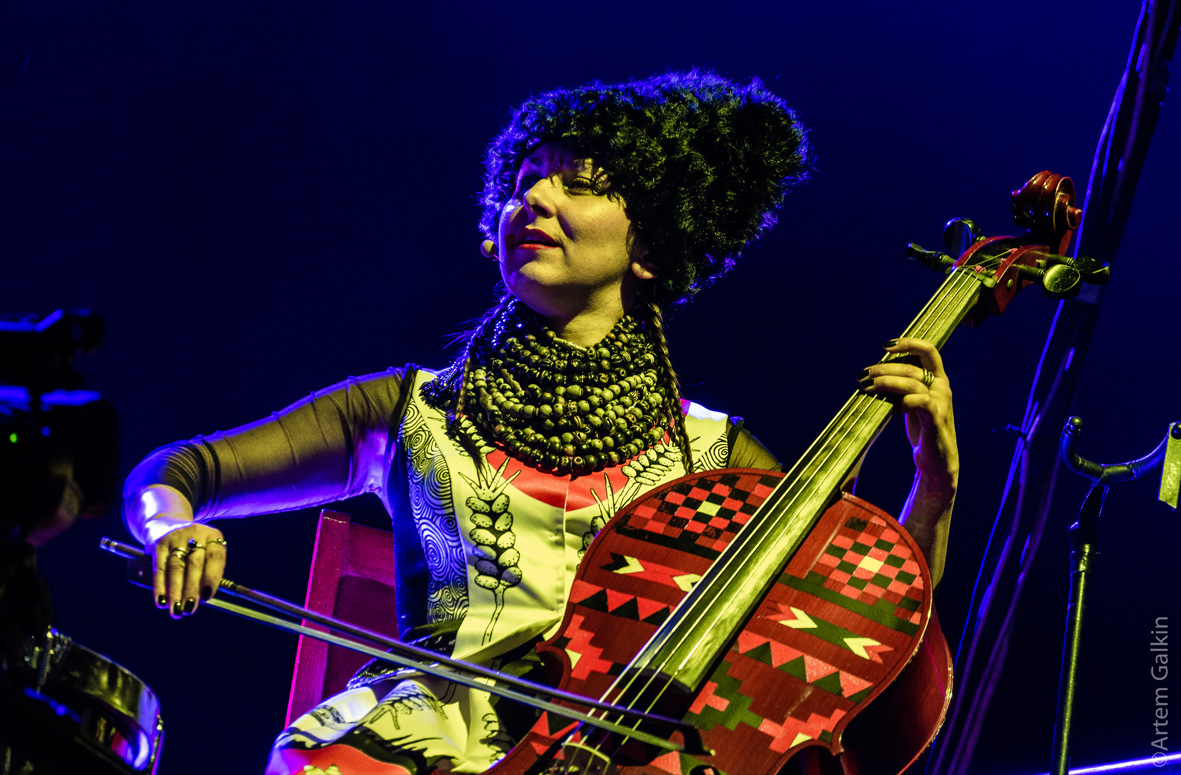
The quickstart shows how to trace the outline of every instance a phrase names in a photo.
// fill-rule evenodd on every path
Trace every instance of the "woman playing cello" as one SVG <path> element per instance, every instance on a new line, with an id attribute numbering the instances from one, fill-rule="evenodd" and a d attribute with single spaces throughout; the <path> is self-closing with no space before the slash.
<path id="1" fill-rule="evenodd" d="M 154 599 L 175 618 L 192 614 L 216 589 L 225 567 L 227 542 L 209 520 L 304 508 L 371 492 L 379 495 L 392 517 L 398 580 L 398 624 L 402 638 L 451 656 L 530 676 L 539 666 L 532 647 L 558 626 L 579 560 L 597 532 L 618 510 L 642 493 L 691 472 L 719 468 L 778 468 L 778 463 L 738 421 L 682 399 L 665 341 L 662 310 L 685 301 L 728 271 L 743 248 L 771 225 L 789 187 L 804 180 L 810 162 L 806 136 L 793 111 L 756 81 L 745 87 L 695 70 L 624 83 L 550 92 L 524 102 L 488 149 L 483 200 L 483 254 L 499 263 L 503 296 L 470 331 L 456 360 L 440 371 L 408 366 L 348 380 L 320 391 L 262 421 L 157 449 L 132 472 L 125 489 L 125 521 L 154 558 Z M 371 667 L 356 675 L 348 689 L 292 723 L 274 744 L 267 772 L 422 773 L 433 771 L 485 772 L 515 744 L 534 717 L 483 692 Z M 934 346 L 904 337 L 885 346 L 911 360 L 873 365 L 858 376 L 861 391 L 895 394 L 905 416 L 917 471 L 902 517 L 939 578 L 958 469 L 949 384 Z"/>

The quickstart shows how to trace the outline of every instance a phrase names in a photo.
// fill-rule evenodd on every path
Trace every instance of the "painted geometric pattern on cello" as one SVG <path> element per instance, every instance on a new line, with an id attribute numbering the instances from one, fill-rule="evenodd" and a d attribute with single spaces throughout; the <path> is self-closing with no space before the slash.
<path id="1" fill-rule="evenodd" d="M 923 582 L 919 565 L 908 546 L 902 540 L 900 534 L 884 521 L 875 517 L 868 520 L 848 519 L 813 567 L 807 580 L 852 600 L 874 608 L 893 606 L 892 617 L 916 626 L 921 622 L 920 608 L 923 600 Z"/>
<path id="2" fill-rule="evenodd" d="M 843 671 L 801 654 L 789 663 L 781 662 L 783 654 L 777 643 L 764 643 L 741 655 L 736 647 L 715 670 L 690 707 L 686 720 L 706 732 L 707 744 L 750 752 L 746 767 L 754 772 L 766 767 L 793 747 L 810 742 L 828 743 L 855 700 L 840 697 L 839 679 L 854 676 L 839 676 Z M 662 770 L 673 775 L 696 772 L 703 762 L 682 754 L 678 763 L 665 759 Z M 795 696 L 788 714 L 774 711 L 768 703 L 768 695 Z M 734 769 L 730 775 L 743 775 L 746 769 Z M 805 674 L 814 672 L 825 675 L 811 675 L 811 682 Z"/>
<path id="3" fill-rule="evenodd" d="M 577 582 L 571 593 L 570 601 L 591 610 L 603 613 L 609 613 L 614 616 L 658 626 L 666 620 L 673 607 L 668 604 L 620 591 L 604 589 L 584 582 Z"/>
<path id="4" fill-rule="evenodd" d="M 804 743 L 829 742 L 842 721 L 907 657 L 909 638 L 921 625 L 922 572 L 897 529 L 870 514 L 867 519 L 846 518 L 827 540 L 817 545 L 810 571 L 792 562 L 732 644 L 725 660 L 716 668 L 693 704 L 689 715 L 715 747 L 755 748 L 760 735 L 767 750 L 781 754 Z M 768 696 L 794 697 L 786 715 L 766 704 Z M 683 756 L 680 773 L 690 772 L 690 762 Z M 793 578 L 792 570 L 807 579 Z"/>
<path id="5" fill-rule="evenodd" d="M 783 741 L 795 742 L 801 733 L 808 739 L 830 741 L 836 724 L 844 715 L 844 710 L 837 710 L 828 716 L 812 713 L 804 720 L 788 717 L 780 724 L 773 722 L 768 726 L 769 720 L 750 710 L 751 698 L 741 693 L 741 680 L 731 674 L 736 667 L 728 661 L 722 663 L 695 700 L 689 711 L 694 723 L 706 729 L 722 726 L 732 731 L 742 724 L 761 731 L 772 738 L 769 748 L 781 753 L 789 748 Z"/>
<path id="6" fill-rule="evenodd" d="M 716 476 L 704 475 L 697 479 L 676 484 L 656 503 L 650 500 L 636 504 L 617 529 L 624 535 L 711 559 L 716 558 L 780 481 L 778 477 L 761 477 L 749 490 L 737 486 L 745 478 L 749 483 L 750 477 L 727 473 Z"/>
<path id="7" fill-rule="evenodd" d="M 596 635 L 602 632 L 604 626 L 611 623 L 610 617 L 599 612 L 581 611 L 572 618 L 561 636 L 554 640 L 553 645 L 566 652 L 571 662 L 570 675 L 572 679 L 593 681 L 598 677 L 617 677 L 625 671 L 630 652 L 612 653 L 609 644 L 596 645 L 603 640 Z"/>
<path id="8" fill-rule="evenodd" d="M 866 518 L 846 516 L 823 523 L 784 570 L 695 696 L 687 718 L 704 732 L 709 747 L 742 752 L 725 769 L 732 775 L 769 771 L 780 757 L 799 744 L 829 742 L 848 714 L 906 658 L 908 637 L 920 628 L 912 620 L 921 607 L 922 580 L 902 539 L 890 524 L 862 511 Z M 571 658 L 571 680 L 584 693 L 598 696 L 636 653 L 624 643 L 643 644 L 717 552 L 777 483 L 747 473 L 736 482 L 705 476 L 678 490 L 670 501 L 663 492 L 648 509 L 618 515 L 629 529 L 617 529 L 623 541 L 587 552 L 583 576 L 571 589 L 572 624 L 553 644 Z M 705 771 L 721 772 L 716 764 L 682 754 L 662 755 L 634 773 L 684 775 Z M 640 545 L 662 548 L 654 554 L 645 554 Z M 714 539 L 706 528 L 718 531 Z"/>

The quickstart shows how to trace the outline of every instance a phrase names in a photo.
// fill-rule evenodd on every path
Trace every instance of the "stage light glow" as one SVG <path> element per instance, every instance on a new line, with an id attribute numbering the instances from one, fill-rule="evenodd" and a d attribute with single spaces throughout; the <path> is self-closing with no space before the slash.
<path id="1" fill-rule="evenodd" d="M 1118 773 L 1128 773 L 1141 771 L 1159 773 L 1163 775 L 1176 775 L 1181 772 L 1181 753 L 1175 753 L 1169 754 L 1161 752 L 1149 757 L 1128 760 L 1084 767 L 1074 768 L 1069 769 L 1070 775 L 1114 775 Z M 1039 775 L 1049 775 L 1049 773 L 1042 773 Z"/>

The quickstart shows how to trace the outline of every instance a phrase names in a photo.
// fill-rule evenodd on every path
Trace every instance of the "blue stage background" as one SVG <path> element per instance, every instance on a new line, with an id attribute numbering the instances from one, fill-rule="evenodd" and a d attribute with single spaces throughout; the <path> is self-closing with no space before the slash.
<path id="1" fill-rule="evenodd" d="M 123 3 L 9 3 L 0 8 L 0 224 L 0 311 L 41 313 L 84 305 L 106 318 L 108 341 L 82 364 L 89 387 L 103 391 L 122 412 L 122 473 L 158 444 L 254 420 L 327 383 L 411 361 L 438 366 L 451 358 L 445 340 L 490 304 L 497 273 L 478 253 L 477 206 L 484 146 L 523 97 L 548 88 L 704 65 L 741 81 L 757 75 L 795 107 L 809 126 L 819 162 L 811 183 L 790 196 L 778 226 L 725 281 L 671 318 L 671 347 L 688 395 L 711 407 L 739 415 L 782 459 L 799 455 L 853 388 L 853 374 L 879 357 L 878 343 L 897 334 L 939 283 L 938 276 L 901 259 L 907 241 L 939 248 L 942 223 L 954 216 L 974 217 L 989 234 L 1009 232 L 1008 193 L 1042 168 L 1070 175 L 1085 188 L 1096 140 L 1127 60 L 1138 2 L 847 3 L 629 3 L 605 0 L 591 4 L 288 2 Z M 42 551 L 42 566 L 55 588 L 58 628 L 139 673 L 162 699 L 167 731 L 161 774 L 260 772 L 271 740 L 283 724 L 295 639 L 210 612 L 173 622 L 122 580 L 122 564 L 96 550 L 99 535 L 128 536 L 114 516 L 78 527 Z M 1110 461 L 1144 455 L 1180 417 L 1178 323 L 1181 108 L 1172 94 L 1164 106 L 1079 386 L 1077 410 L 1087 421 L 1081 454 Z M 1085 638 L 1074 762 L 1084 764 L 1152 755 L 1154 699 L 1148 633 L 1157 617 L 1177 618 L 1178 523 L 1148 481 L 1119 488 L 1109 497 Z M 963 471 L 946 580 L 937 598 L 949 640 L 955 642 L 1004 479 L 1032 377 L 1056 304 L 1030 291 L 1004 317 L 956 334 L 944 354 L 956 396 Z M 1086 486 L 1067 474 L 1018 618 L 1010 665 L 979 743 L 975 773 L 1022 773 L 1048 770 L 1066 583 L 1066 531 Z M 226 524 L 232 579 L 301 601 L 317 515 L 311 510 Z M 909 486 L 911 470 L 901 426 L 888 428 L 866 465 L 858 493 L 895 511 Z M 346 507 L 370 523 L 385 519 L 376 500 L 362 499 Z"/>

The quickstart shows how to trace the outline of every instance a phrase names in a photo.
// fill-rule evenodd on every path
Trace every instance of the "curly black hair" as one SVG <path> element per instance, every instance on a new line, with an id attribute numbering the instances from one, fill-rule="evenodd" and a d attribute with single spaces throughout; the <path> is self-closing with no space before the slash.
<path id="1" fill-rule="evenodd" d="M 756 79 L 744 87 L 708 71 L 693 70 L 611 85 L 595 82 L 580 88 L 551 91 L 523 102 L 488 149 L 480 226 L 486 236 L 495 240 L 499 213 L 513 193 L 516 172 L 523 158 L 538 145 L 555 141 L 581 157 L 591 158 L 608 173 L 612 188 L 624 198 L 635 229 L 661 272 L 651 288 L 651 300 L 661 306 L 684 302 L 732 268 L 743 247 L 775 223 L 776 212 L 789 188 L 804 181 L 811 161 L 806 132 L 791 109 Z"/>

